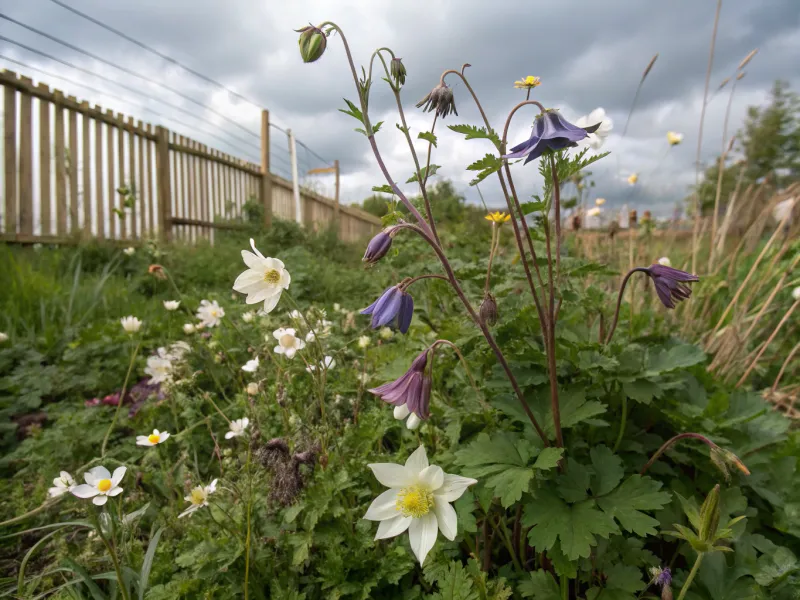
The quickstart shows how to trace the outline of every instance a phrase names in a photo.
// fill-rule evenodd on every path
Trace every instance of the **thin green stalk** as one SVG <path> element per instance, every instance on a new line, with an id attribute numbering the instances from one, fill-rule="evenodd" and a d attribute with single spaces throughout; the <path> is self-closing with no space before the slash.
<path id="1" fill-rule="evenodd" d="M 562 600 L 568 600 L 569 596 L 569 580 L 566 575 L 560 575 L 560 586 L 561 596 Z"/>
<path id="2" fill-rule="evenodd" d="M 525 573 L 520 563 L 507 532 L 503 521 L 499 520 L 495 528 L 495 531 L 499 531 L 502 540 L 511 557 L 515 569 L 520 573 Z"/>
<path id="3" fill-rule="evenodd" d="M 695 577 L 698 571 L 704 557 L 704 553 L 700 552 L 684 584 L 681 589 L 680 593 L 677 600 L 683 600 Z"/>
<path id="4" fill-rule="evenodd" d="M 121 595 L 124 600 L 130 600 L 130 597 L 124 583 L 118 559 L 114 550 L 103 533 L 96 511 L 90 509 L 92 517 L 91 518 L 96 528 L 98 535 L 103 543 L 111 559 L 113 564 Z M 109 519 L 113 521 L 113 517 Z"/>
<path id="5" fill-rule="evenodd" d="M 101 458 L 105 456 L 107 444 L 111 434 L 119 416 L 124 400 L 127 389 L 128 382 L 137 356 L 141 345 L 141 341 L 139 341 L 136 346 L 131 358 L 128 369 L 119 398 L 118 404 L 111 423 L 104 437 L 101 448 Z"/>
<path id="6" fill-rule="evenodd" d="M 627 416 L 628 410 L 627 399 L 627 395 L 623 393 L 622 400 L 622 417 L 620 423 L 619 431 L 613 450 L 616 454 L 622 442 L 626 426 Z"/>
<path id="7" fill-rule="evenodd" d="M 251 527 L 252 491 L 252 475 L 250 471 L 251 454 L 252 444 L 248 444 L 248 450 L 246 464 L 246 470 L 248 478 L 248 498 L 246 519 L 247 527 L 245 544 L 246 548 L 245 578 L 244 581 L 244 594 L 245 600 L 247 600 L 249 594 L 248 589 L 250 561 Z"/>

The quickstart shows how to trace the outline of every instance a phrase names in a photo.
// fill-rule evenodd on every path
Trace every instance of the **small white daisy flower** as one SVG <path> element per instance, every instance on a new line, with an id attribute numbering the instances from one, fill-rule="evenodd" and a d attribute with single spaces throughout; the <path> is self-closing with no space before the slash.
<path id="1" fill-rule="evenodd" d="M 216 301 L 210 302 L 206 299 L 202 300 L 197 312 L 196 317 L 200 320 L 204 327 L 214 327 L 218 325 L 225 314 L 224 310 Z"/>
<path id="2" fill-rule="evenodd" d="M 241 367 L 243 371 L 251 373 L 255 372 L 259 366 L 259 359 L 257 356 L 253 359 L 247 361 L 245 365 Z"/>
<path id="3" fill-rule="evenodd" d="M 71 474 L 65 471 L 61 471 L 60 476 L 53 479 L 53 485 L 55 486 L 48 489 L 48 495 L 52 498 L 58 497 L 73 490 L 76 485 L 75 481 Z"/>
<path id="4" fill-rule="evenodd" d="M 177 517 L 180 518 L 190 515 L 199 509 L 208 505 L 208 497 L 215 492 L 218 479 L 214 479 L 209 486 L 198 486 L 192 489 L 191 493 L 185 497 L 185 500 L 192 504 Z"/>
<path id="5" fill-rule="evenodd" d="M 128 316 L 121 319 L 120 322 L 125 332 L 131 334 L 135 333 L 139 331 L 142 325 L 142 321 L 137 318 L 133 316 Z"/>
<path id="6" fill-rule="evenodd" d="M 305 342 L 297 337 L 295 328 L 279 328 L 272 333 L 273 337 L 279 343 L 272 349 L 275 353 L 284 355 L 291 360 L 297 352 L 305 347 Z"/>
<path id="7" fill-rule="evenodd" d="M 230 423 L 230 429 L 225 435 L 225 439 L 230 439 L 236 437 L 243 436 L 249 424 L 249 420 L 246 416 L 245 418 L 235 420 Z"/>
<path id="8" fill-rule="evenodd" d="M 172 300 L 168 300 L 170 301 L 164 301 L 163 304 L 166 310 L 169 311 L 174 311 L 178 309 L 180 305 L 180 301 Z"/>
<path id="9" fill-rule="evenodd" d="M 93 503 L 98 506 L 104 505 L 110 497 L 116 496 L 122 493 L 123 489 L 119 485 L 126 472 L 126 467 L 122 466 L 114 470 L 113 475 L 103 466 L 97 466 L 84 474 L 85 484 L 75 486 L 70 492 L 78 498 L 92 498 Z"/>
<path id="10" fill-rule="evenodd" d="M 152 433 L 146 436 L 144 435 L 140 435 L 136 437 L 136 444 L 140 446 L 146 446 L 148 447 L 157 445 L 166 441 L 170 437 L 170 433 L 165 431 L 161 432 L 157 429 L 154 429 Z"/>

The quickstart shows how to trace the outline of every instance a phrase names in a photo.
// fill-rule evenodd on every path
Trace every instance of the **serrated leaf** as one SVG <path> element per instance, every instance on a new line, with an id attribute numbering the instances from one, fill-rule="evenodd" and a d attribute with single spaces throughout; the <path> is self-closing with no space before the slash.
<path id="1" fill-rule="evenodd" d="M 658 521 L 642 512 L 646 510 L 658 510 L 670 501 L 670 493 L 659 491 L 663 484 L 648 477 L 639 475 L 633 475 L 626 480 L 610 494 L 598 499 L 598 505 L 607 514 L 617 520 L 623 529 L 641 536 L 655 535 Z"/>
<path id="2" fill-rule="evenodd" d="M 350 116 L 354 118 L 363 124 L 364 122 L 363 118 L 363 114 L 359 108 L 353 103 L 345 98 L 342 99 L 347 103 L 348 109 L 337 109 L 341 112 Z M 364 131 L 362 130 L 356 130 L 359 131 Z"/>
<path id="3" fill-rule="evenodd" d="M 438 170 L 442 166 L 438 165 L 432 164 L 425 167 L 420 168 L 420 174 L 423 181 L 431 176 L 435 175 Z M 420 180 L 415 172 L 409 179 L 407 179 L 406 183 L 412 183 Z"/>
<path id="4" fill-rule="evenodd" d="M 448 565 L 447 570 L 443 573 L 437 573 L 436 581 L 439 591 L 429 596 L 433 600 L 478 600 L 479 596 L 477 591 L 473 587 L 473 581 L 462 565 L 458 562 L 453 561 Z"/>
<path id="5" fill-rule="evenodd" d="M 594 496 L 602 496 L 612 491 L 619 484 L 624 474 L 624 469 L 621 458 L 613 453 L 609 448 L 604 445 L 600 445 L 591 449 L 590 456 L 594 472 L 591 481 L 591 488 Z"/>
<path id="6" fill-rule="evenodd" d="M 390 194 L 394 194 L 394 191 L 392 187 L 388 184 L 382 184 L 384 185 L 377 186 L 373 186 L 372 189 L 373 192 L 377 192 Z"/>
<path id="7" fill-rule="evenodd" d="M 436 135 L 431 132 L 425 132 L 420 132 L 418 135 L 418 139 L 422 139 L 427 141 L 437 148 L 438 139 Z"/>
<path id="8" fill-rule="evenodd" d="M 525 505 L 523 523 L 526 527 L 532 527 L 528 535 L 530 543 L 539 551 L 550 550 L 559 539 L 564 555 L 571 560 L 589 557 L 591 548 L 597 544 L 597 537 L 608 538 L 611 534 L 620 533 L 618 528 L 611 517 L 597 508 L 593 500 L 586 500 L 570 506 L 549 490 L 540 490 L 536 498 Z"/>
<path id="9" fill-rule="evenodd" d="M 546 204 L 541 201 L 529 201 L 521 204 L 522 215 L 527 215 L 536 212 L 544 212 L 546 209 Z"/>
<path id="10" fill-rule="evenodd" d="M 487 131 L 485 128 L 464 124 L 462 125 L 448 125 L 448 128 L 457 133 L 460 133 L 464 135 L 466 140 L 475 139 L 489 139 L 498 149 L 500 146 L 500 139 L 494 130 Z"/>
<path id="11" fill-rule="evenodd" d="M 564 474 L 558 476 L 557 481 L 557 486 L 558 492 L 564 500 L 571 503 L 578 502 L 588 497 L 587 491 L 590 483 L 590 473 L 586 467 L 576 462 L 571 461 L 567 470 Z"/>
<path id="12" fill-rule="evenodd" d="M 665 350 L 654 350 L 649 354 L 646 375 L 650 376 L 679 369 L 684 369 L 699 363 L 705 360 L 705 354 L 702 349 L 693 344 L 681 344 Z"/>
<path id="13" fill-rule="evenodd" d="M 660 397 L 662 392 L 661 388 L 657 383 L 644 379 L 640 379 L 635 381 L 623 383 L 623 392 L 630 398 L 643 404 L 649 404 L 655 398 Z"/>
<path id="14" fill-rule="evenodd" d="M 533 466 L 535 469 L 548 470 L 557 466 L 563 455 L 563 448 L 549 447 L 543 449 L 537 458 Z"/>
<path id="15" fill-rule="evenodd" d="M 479 171 L 478 175 L 470 182 L 471 186 L 481 182 L 490 175 L 499 171 L 502 167 L 503 163 L 501 158 L 492 154 L 486 154 L 484 157 L 473 163 L 468 166 L 466 170 Z"/>
<path id="16" fill-rule="evenodd" d="M 551 574 L 543 569 L 530 573 L 530 580 L 524 580 L 517 586 L 521 596 L 535 600 L 561 600 L 559 585 Z"/>

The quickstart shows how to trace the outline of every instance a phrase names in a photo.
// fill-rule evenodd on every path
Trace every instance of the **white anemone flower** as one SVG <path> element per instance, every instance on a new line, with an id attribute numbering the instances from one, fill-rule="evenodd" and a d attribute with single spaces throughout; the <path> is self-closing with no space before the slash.
<path id="1" fill-rule="evenodd" d="M 424 447 L 420 446 L 408 459 L 404 465 L 385 463 L 368 465 L 380 483 L 390 489 L 378 496 L 370 506 L 364 518 L 379 523 L 375 539 L 384 539 L 396 536 L 408 530 L 411 548 L 421 565 L 435 543 L 439 531 L 449 540 L 454 540 L 457 532 L 457 514 L 450 503 L 460 498 L 469 486 L 478 482 L 474 479 L 444 473 L 440 466 L 429 465 Z"/>
<path id="2" fill-rule="evenodd" d="M 140 435 L 136 437 L 136 445 L 149 447 L 157 445 L 166 441 L 170 437 L 170 433 L 166 431 L 162 432 L 155 428 L 152 433 L 146 436 L 144 435 Z"/>
<path id="3" fill-rule="evenodd" d="M 330 370 L 334 368 L 336 364 L 335 359 L 330 356 L 325 356 L 323 360 L 320 362 L 319 367 L 325 370 Z M 309 365 L 305 370 L 310 373 L 317 370 L 317 365 Z"/>
<path id="4" fill-rule="evenodd" d="M 2 343 L 6 342 L 9 338 L 8 334 L 7 334 L 4 332 L 0 332 L 0 343 Z"/>
<path id="5" fill-rule="evenodd" d="M 245 323 L 249 323 L 252 322 L 255 318 L 255 312 L 251 311 L 249 311 L 242 314 L 242 319 Z"/>
<path id="6" fill-rule="evenodd" d="M 315 333 L 310 331 L 306 334 L 305 339 L 306 343 L 313 343 L 316 339 Z"/>
<path id="7" fill-rule="evenodd" d="M 331 332 L 332 322 L 324 319 L 318 321 L 315 327 L 315 331 L 316 335 L 322 338 L 329 336 Z"/>
<path id="8" fill-rule="evenodd" d="M 218 325 L 225 314 L 224 310 L 216 301 L 210 302 L 206 299 L 202 300 L 197 312 L 196 317 L 200 320 L 204 327 L 214 327 Z"/>
<path id="9" fill-rule="evenodd" d="M 263 310 L 267 313 L 271 312 L 277 304 L 283 291 L 289 287 L 291 280 L 290 274 L 285 268 L 284 263 L 278 259 L 263 256 L 256 248 L 252 237 L 250 242 L 253 253 L 243 249 L 241 255 L 248 269 L 238 276 L 233 286 L 234 290 L 247 295 L 246 304 L 256 304 L 263 301 L 264 305 Z"/>
<path id="10" fill-rule="evenodd" d="M 249 420 L 246 416 L 245 418 L 235 420 L 230 422 L 230 429 L 225 435 L 225 439 L 230 439 L 236 437 L 243 436 L 249 424 Z"/>
<path id="11" fill-rule="evenodd" d="M 596 150 L 602 147 L 613 128 L 613 121 L 606 114 L 604 108 L 597 108 L 587 115 L 581 117 L 574 123 L 578 127 L 588 127 L 599 123 L 600 125 L 594 133 L 589 133 L 582 143 L 589 145 L 592 149 Z"/>
<path id="12" fill-rule="evenodd" d="M 77 484 L 71 474 L 65 471 L 61 471 L 60 476 L 53 479 L 53 485 L 55 486 L 48 489 L 48 495 L 52 498 L 58 497 L 73 490 Z"/>
<path id="13" fill-rule="evenodd" d="M 185 334 L 189 335 L 195 333 L 196 329 L 195 325 L 194 325 L 190 323 L 187 323 L 183 325 L 183 330 Z"/>
<path id="14" fill-rule="evenodd" d="M 278 343 L 273 349 L 275 353 L 284 355 L 291 360 L 297 352 L 305 347 L 305 342 L 297 337 L 296 330 L 292 328 L 279 328 L 273 332 L 273 337 Z"/>
<path id="15" fill-rule="evenodd" d="M 192 489 L 191 493 L 185 497 L 185 500 L 191 503 L 189 507 L 177 517 L 180 518 L 190 515 L 199 509 L 208 505 L 208 499 L 209 495 L 215 492 L 218 480 L 214 479 L 209 486 L 198 486 Z"/>
<path id="16" fill-rule="evenodd" d="M 371 338 L 369 336 L 363 335 L 365 336 L 360 336 L 358 340 L 358 344 L 359 348 L 364 349 L 365 349 L 369 346 L 371 342 Z"/>
<path id="17" fill-rule="evenodd" d="M 173 367 L 172 362 L 166 356 L 166 352 L 164 348 L 159 348 L 159 354 L 157 355 L 148 357 L 147 361 L 147 365 L 144 372 L 152 378 L 147 382 L 151 385 L 164 383 L 171 380 Z"/>
<path id="18" fill-rule="evenodd" d="M 406 427 L 410 430 L 415 430 L 421 425 L 422 421 L 415 413 L 411 413 L 406 404 L 394 407 L 393 414 L 394 418 L 398 420 L 405 420 Z"/>
<path id="19" fill-rule="evenodd" d="M 249 382 L 246 388 L 248 395 L 257 395 L 259 391 L 259 384 L 256 382 Z"/>
<path id="20" fill-rule="evenodd" d="M 123 252 L 126 256 L 132 256 L 135 252 L 135 248 L 133 247 L 128 247 L 124 249 Z"/>
<path id="21" fill-rule="evenodd" d="M 72 494 L 79 498 L 92 498 L 93 503 L 98 506 L 104 505 L 107 501 L 109 496 L 113 497 L 122 493 L 123 489 L 119 485 L 126 472 L 126 467 L 122 466 L 114 470 L 113 475 L 103 466 L 97 466 L 84 474 L 85 484 L 78 485 L 71 490 Z"/>
<path id="22" fill-rule="evenodd" d="M 163 304 L 166 310 L 169 311 L 174 311 L 178 309 L 180 305 L 180 301 L 172 300 L 168 300 L 170 301 L 164 301 Z"/>
<path id="23" fill-rule="evenodd" d="M 256 356 L 254 359 L 248 360 L 244 366 L 242 366 L 242 370 L 246 372 L 253 373 L 258 369 L 259 365 L 259 358 Z"/>
<path id="24" fill-rule="evenodd" d="M 671 267 L 671 260 L 667 257 L 662 257 L 657 260 L 658 264 L 664 266 Z"/>
<path id="25" fill-rule="evenodd" d="M 131 334 L 135 333 L 139 331 L 142 325 L 142 321 L 137 318 L 133 316 L 129 316 L 121 318 L 120 322 L 125 332 Z"/>

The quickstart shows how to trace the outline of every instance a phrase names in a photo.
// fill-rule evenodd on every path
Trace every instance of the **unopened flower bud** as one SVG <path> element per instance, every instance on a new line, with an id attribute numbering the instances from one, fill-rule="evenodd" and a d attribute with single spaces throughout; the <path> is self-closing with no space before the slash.
<path id="1" fill-rule="evenodd" d="M 381 231 L 370 240 L 362 260 L 368 264 L 374 264 L 384 257 L 388 252 L 391 247 L 393 238 L 397 230 L 395 227 L 390 227 Z"/>
<path id="2" fill-rule="evenodd" d="M 405 84 L 406 74 L 406 69 L 402 62 L 401 58 L 392 58 L 390 65 L 390 73 L 397 83 L 401 85 Z"/>
<path id="3" fill-rule="evenodd" d="M 259 387 L 258 383 L 254 382 L 250 382 L 247 386 L 247 391 L 248 395 L 254 395 L 258 394 L 259 391 Z"/>
<path id="4" fill-rule="evenodd" d="M 310 25 L 299 30 L 294 30 L 301 34 L 298 41 L 300 53 L 302 58 L 305 63 L 309 63 L 314 62 L 320 58 L 325 51 L 327 43 L 327 37 L 325 33 L 317 27 Z"/>
<path id="5" fill-rule="evenodd" d="M 709 543 L 713 543 L 715 539 L 720 517 L 720 486 L 717 484 L 707 496 L 700 510 L 700 521 L 699 538 L 704 542 Z"/>
<path id="6" fill-rule="evenodd" d="M 494 298 L 490 293 L 486 293 L 479 309 L 479 314 L 482 321 L 489 326 L 493 326 L 497 323 L 498 317 L 498 311 L 497 304 Z"/>

